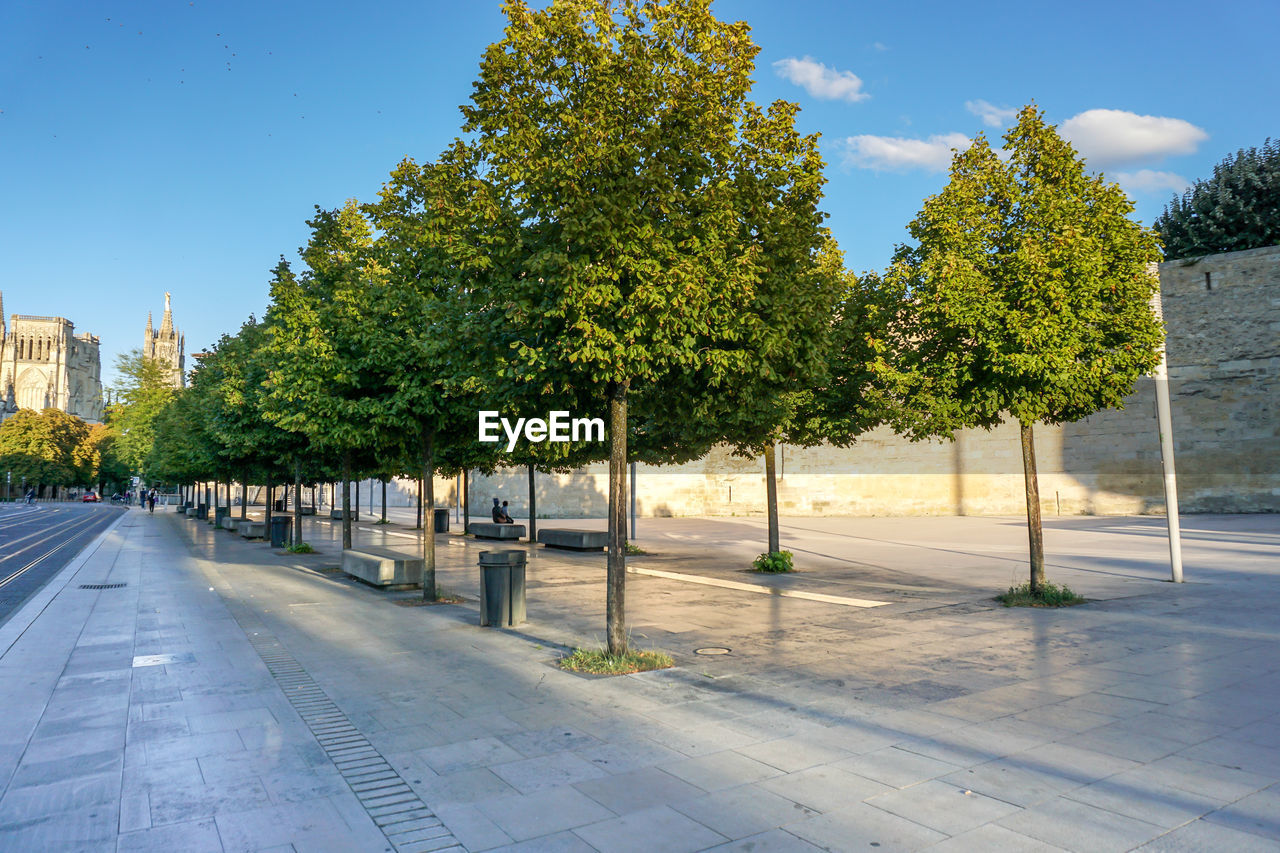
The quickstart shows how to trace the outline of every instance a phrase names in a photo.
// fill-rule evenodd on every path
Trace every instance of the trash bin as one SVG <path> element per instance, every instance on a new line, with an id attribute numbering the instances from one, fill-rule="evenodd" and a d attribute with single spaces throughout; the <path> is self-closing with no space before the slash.
<path id="1" fill-rule="evenodd" d="M 279 512 L 281 513 L 285 511 L 285 499 L 276 499 L 273 504 L 273 512 Z"/>
<path id="2" fill-rule="evenodd" d="M 208 505 L 204 503 L 199 503 L 196 507 L 197 512 L 196 514 L 196 518 L 202 520 L 207 520 L 208 516 Z"/>
<path id="3" fill-rule="evenodd" d="M 483 551 L 479 553 L 480 579 L 480 626 L 506 627 L 521 624 L 526 618 L 526 596 L 525 583 L 527 554 L 521 550 L 500 551 Z"/>
<path id="4" fill-rule="evenodd" d="M 231 508 L 223 506 L 219 506 L 215 508 L 215 527 L 222 528 L 222 519 L 229 517 Z"/>
<path id="5" fill-rule="evenodd" d="M 436 508 L 434 511 L 434 531 L 438 533 L 444 533 L 449 531 L 449 522 L 450 510 L 446 508 Z"/>
<path id="6" fill-rule="evenodd" d="M 270 542 L 272 547 L 284 547 L 290 544 L 292 519 L 287 516 L 276 515 L 271 517 L 270 532 Z"/>

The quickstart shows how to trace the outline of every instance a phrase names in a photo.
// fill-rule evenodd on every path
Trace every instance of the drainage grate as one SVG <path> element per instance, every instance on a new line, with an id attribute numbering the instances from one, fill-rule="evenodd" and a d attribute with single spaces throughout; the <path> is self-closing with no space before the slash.
<path id="1" fill-rule="evenodd" d="M 398 852 L 406 853 L 465 853 L 465 849 L 385 759 L 348 719 L 275 637 L 263 631 L 245 630 L 248 638 L 287 697 L 371 817 Z"/>
<path id="2" fill-rule="evenodd" d="M 122 581 L 117 583 L 83 584 L 79 585 L 79 589 L 97 590 L 122 588 L 128 585 Z"/>

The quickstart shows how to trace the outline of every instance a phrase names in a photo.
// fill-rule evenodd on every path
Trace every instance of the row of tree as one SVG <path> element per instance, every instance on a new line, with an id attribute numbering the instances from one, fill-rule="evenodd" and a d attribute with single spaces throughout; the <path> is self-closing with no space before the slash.
<path id="1" fill-rule="evenodd" d="M 41 496 L 61 487 L 81 487 L 90 489 L 123 488 L 129 477 L 129 468 L 121 459 L 116 435 L 103 424 L 89 425 L 75 416 L 51 408 L 41 411 L 22 409 L 0 424 L 0 473 L 7 481 L 0 486 L 0 494 L 7 496 L 19 495 L 24 487 L 35 488 Z"/>
<path id="2" fill-rule="evenodd" d="M 283 257 L 273 273 L 267 314 L 221 340 L 157 419 L 148 472 L 171 481 L 307 482 L 405 474 L 422 478 L 432 507 L 432 474 L 510 465 L 556 471 L 607 458 L 609 464 L 608 651 L 625 651 L 625 476 L 628 462 L 672 463 L 699 457 L 717 442 L 765 459 L 771 494 L 769 552 L 779 551 L 772 465 L 774 443 L 845 445 L 884 422 L 916 439 L 1017 418 L 1027 467 L 1033 587 L 1043 582 L 1031 425 L 1070 421 L 1119 402 L 1156 362 L 1161 330 L 1148 305 L 1157 284 L 1148 264 L 1160 258 L 1157 237 L 1128 218 L 1133 208 L 1118 188 L 1091 174 L 1033 106 L 1023 109 L 1000 157 L 982 137 L 954 159 L 949 184 L 923 208 L 885 275 L 853 276 L 822 222 L 823 167 L 816 136 L 797 132 L 795 104 L 755 105 L 748 97 L 757 49 L 745 24 L 719 22 L 704 1 L 556 0 L 541 12 L 509 1 L 505 36 L 485 52 L 459 139 L 430 163 L 400 162 L 375 202 L 316 212 L 298 272 Z M 524 417 L 556 410 L 607 418 L 608 443 L 533 444 L 509 454 L 475 439 L 482 408 Z M 423 526 L 424 597 L 435 597 L 433 524 Z"/>

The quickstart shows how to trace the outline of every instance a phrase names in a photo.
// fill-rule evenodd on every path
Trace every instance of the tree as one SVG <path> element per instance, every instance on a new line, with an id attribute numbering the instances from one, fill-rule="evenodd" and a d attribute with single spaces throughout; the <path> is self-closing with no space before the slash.
<path id="1" fill-rule="evenodd" d="M 788 373 L 803 361 L 792 333 L 792 309 L 770 276 L 771 255 L 762 244 L 775 206 L 759 203 L 770 187 L 766 172 L 800 182 L 796 195 L 814 198 L 822 182 L 816 139 L 793 133 L 795 106 L 777 102 L 764 114 L 747 99 L 757 49 L 745 23 L 725 24 L 711 14 L 707 0 L 556 0 L 543 12 L 509 0 L 505 38 L 487 49 L 470 105 L 464 106 L 464 131 L 474 133 L 491 181 L 521 227 L 521 247 L 500 290 L 489 294 L 486 337 L 511 341 L 503 372 L 520 383 L 608 401 L 609 531 L 606 616 L 609 653 L 625 652 L 625 482 L 629 435 L 670 441 L 646 452 L 668 457 L 704 450 L 716 429 L 689 430 L 740 377 Z M 788 260 L 817 248 L 799 233 L 786 237 Z M 795 300 L 796 317 L 804 317 L 811 299 L 806 293 Z M 803 232 L 804 221 L 776 223 Z M 821 219 L 815 208 L 807 214 L 810 226 Z"/>
<path id="2" fill-rule="evenodd" d="M 406 159 L 392 173 L 377 203 L 364 208 L 381 234 L 374 248 L 384 275 L 370 282 L 366 306 L 383 339 L 366 360 L 366 370 L 381 390 L 382 417 L 388 431 L 400 437 L 416 463 L 415 475 L 424 483 L 423 598 L 437 599 L 435 578 L 434 473 L 454 463 L 472 467 L 496 464 L 495 451 L 476 442 L 476 413 L 485 407 L 486 390 L 495 370 L 485 348 L 466 334 L 475 327 L 466 321 L 478 294 L 491 292 L 493 274 L 505 268 L 500 258 L 513 247 L 514 222 L 504 212 L 490 187 L 478 173 L 478 157 L 475 149 L 457 142 L 434 163 L 419 164 Z"/>
<path id="3" fill-rule="evenodd" d="M 336 211 L 319 210 L 309 223 L 313 236 L 300 253 L 308 268 L 297 278 L 283 258 L 274 271 L 266 322 L 268 333 L 266 394 L 262 399 L 263 415 L 282 429 L 304 435 L 314 451 L 340 460 L 343 482 L 343 548 L 352 547 L 350 483 L 356 473 L 377 470 L 377 459 L 388 452 L 397 456 L 396 434 L 387 416 L 385 375 L 375 368 L 385 345 L 378 322 L 379 301 L 385 293 L 386 270 L 378 263 L 372 227 L 354 199 Z"/>
<path id="4" fill-rule="evenodd" d="M 40 412 L 24 408 L 0 424 L 0 466 L 17 480 L 24 478 L 29 485 L 56 486 L 86 485 L 92 482 L 97 469 L 90 437 L 90 427 L 78 418 L 56 409 L 50 408 Z"/>
<path id="5" fill-rule="evenodd" d="M 1268 138 L 1262 148 L 1241 149 L 1215 166 L 1212 178 L 1199 180 L 1179 197 L 1175 196 L 1154 224 L 1164 243 L 1165 258 L 1171 260 L 1223 252 L 1237 251 L 1280 244 L 1280 141 Z"/>
<path id="6" fill-rule="evenodd" d="M 139 348 L 118 355 L 116 365 L 120 380 L 113 390 L 116 402 L 107 408 L 106 420 L 118 436 L 116 447 L 119 458 L 130 467 L 133 474 L 141 474 L 154 437 L 153 422 L 159 413 L 176 394 L 165 369 L 160 362 L 145 357 Z"/>
<path id="7" fill-rule="evenodd" d="M 1028 516 L 1031 590 L 1038 593 L 1044 581 L 1043 546 L 1032 425 L 1073 422 L 1106 407 L 1120 408 L 1138 378 L 1156 366 L 1163 331 L 1149 304 L 1159 283 L 1150 265 L 1160 258 L 1157 235 L 1129 218 L 1133 207 L 1119 187 L 1086 173 L 1083 162 L 1034 106 L 1026 106 L 1004 138 L 1007 163 L 981 137 L 954 158 L 947 186 L 928 200 L 909 228 L 916 245 L 899 247 L 886 280 L 905 300 L 896 322 L 896 371 L 889 382 L 903 398 L 898 427 L 912 437 L 950 436 L 955 429 L 968 426 L 994 427 L 1007 413 L 1020 424 Z"/>

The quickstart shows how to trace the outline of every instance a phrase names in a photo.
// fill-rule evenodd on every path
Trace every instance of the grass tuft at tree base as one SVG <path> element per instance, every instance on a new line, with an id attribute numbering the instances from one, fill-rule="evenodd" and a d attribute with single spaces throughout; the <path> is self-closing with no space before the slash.
<path id="1" fill-rule="evenodd" d="M 1045 583 L 1033 594 L 1029 583 L 1025 583 L 1020 586 L 1011 587 L 1006 593 L 996 596 L 996 600 L 1008 607 L 1060 607 L 1071 606 L 1085 603 L 1086 599 L 1077 595 L 1065 586 L 1060 586 L 1050 583 Z"/>
<path id="2" fill-rule="evenodd" d="M 665 653 L 654 651 L 630 651 L 622 655 L 612 655 L 603 649 L 587 649 L 577 648 L 570 655 L 560 659 L 559 666 L 566 670 L 602 675 L 615 675 L 669 668 L 675 665 L 673 659 Z"/>
<path id="3" fill-rule="evenodd" d="M 300 554 L 308 554 L 315 553 L 315 549 L 309 544 L 305 542 L 298 542 L 298 543 L 287 546 L 286 550 L 291 553 Z"/>
<path id="4" fill-rule="evenodd" d="M 792 552 L 785 551 L 760 554 L 753 562 L 753 570 L 758 572 L 771 573 L 785 573 L 794 571 L 793 558 Z"/>
<path id="5" fill-rule="evenodd" d="M 648 552 L 628 540 L 625 544 L 624 553 L 629 556 L 639 556 L 648 555 Z"/>

